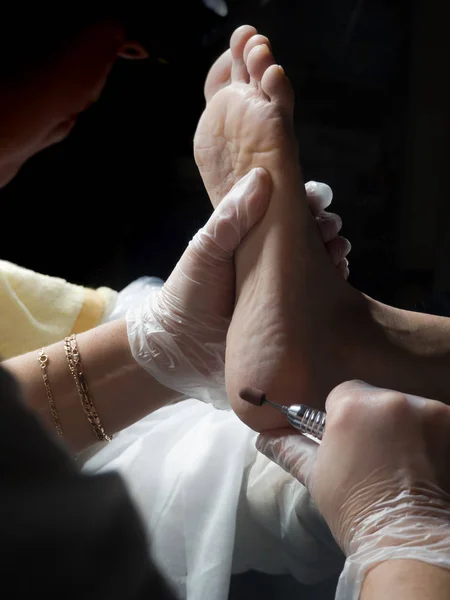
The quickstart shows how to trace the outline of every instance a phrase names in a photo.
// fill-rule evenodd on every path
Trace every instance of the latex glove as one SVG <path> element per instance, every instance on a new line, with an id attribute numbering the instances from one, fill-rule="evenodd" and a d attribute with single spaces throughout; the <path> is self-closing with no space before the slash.
<path id="1" fill-rule="evenodd" d="M 342 227 L 342 220 L 337 214 L 328 212 L 325 209 L 331 204 L 333 197 L 332 189 L 326 184 L 313 181 L 309 181 L 305 186 L 308 202 L 312 213 L 315 218 L 329 255 L 333 263 L 339 270 L 346 280 L 349 275 L 349 270 L 347 256 L 351 249 L 351 244 L 347 239 L 338 235 Z"/>
<path id="2" fill-rule="evenodd" d="M 269 203 L 271 183 L 268 173 L 262 169 L 255 169 L 236 184 L 219 205 L 208 222 L 195 236 L 162 289 L 151 294 L 137 307 L 131 307 L 127 313 L 128 336 L 133 355 L 137 362 L 162 384 L 187 396 L 210 402 L 220 408 L 229 408 L 225 387 L 224 369 L 226 336 L 234 305 L 235 290 L 234 252 L 250 229 L 262 218 Z M 339 217 L 324 212 L 332 198 L 331 188 L 324 184 L 311 182 L 306 185 L 311 211 L 318 220 L 318 225 L 325 242 L 329 245 L 331 258 L 338 265 L 340 258 L 335 246 L 330 246 L 333 239 L 343 240 L 337 237 L 341 224 Z"/>
<path id="3" fill-rule="evenodd" d="M 337 589 L 336 600 L 358 600 L 365 574 L 376 564 L 392 558 L 413 559 L 450 569 L 450 472 L 448 465 L 450 445 L 450 408 L 438 402 L 373 387 L 358 381 L 341 384 L 330 394 L 326 402 L 327 420 L 323 441 L 319 445 L 291 429 L 269 435 L 260 435 L 257 440 L 257 448 L 305 484 L 347 558 Z"/>
<path id="4" fill-rule="evenodd" d="M 269 175 L 264 169 L 254 169 L 239 181 L 220 203 L 205 226 L 197 232 L 161 290 L 152 294 L 137 308 L 131 308 L 127 313 L 128 336 L 132 353 L 137 362 L 162 384 L 187 396 L 213 403 L 216 407 L 229 408 L 225 387 L 224 366 L 226 336 L 234 305 L 235 285 L 234 252 L 244 237 L 265 213 L 270 198 L 271 182 Z"/>

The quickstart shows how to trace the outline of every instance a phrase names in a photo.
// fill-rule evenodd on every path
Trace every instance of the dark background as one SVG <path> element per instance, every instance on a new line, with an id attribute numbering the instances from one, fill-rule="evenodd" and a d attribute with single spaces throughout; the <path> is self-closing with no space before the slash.
<path id="1" fill-rule="evenodd" d="M 332 208 L 344 218 L 343 234 L 354 244 L 350 257 L 351 284 L 379 299 L 397 305 L 450 314 L 447 299 L 450 289 L 450 211 L 447 194 L 450 90 L 448 79 L 450 5 L 441 1 L 370 0 L 229 0 L 229 17 L 221 18 L 204 8 L 200 0 L 185 0 L 179 20 L 173 2 L 173 23 L 160 42 L 161 50 L 145 62 L 118 61 L 101 100 L 81 119 L 69 140 L 32 158 L 13 183 L 0 192 L 3 218 L 0 256 L 27 267 L 85 285 L 122 288 L 133 279 L 145 274 L 167 277 L 192 235 L 208 218 L 211 208 L 192 157 L 192 138 L 203 107 L 202 85 L 211 62 L 225 49 L 234 27 L 249 22 L 272 39 L 276 60 L 284 66 L 296 91 L 295 122 L 305 178 L 328 182 L 336 193 Z M 246 574 L 232 581 L 232 598 L 269 598 L 299 594 L 299 588 L 289 579 Z M 334 581 L 301 593 L 302 598 L 333 597 Z"/>
<path id="2" fill-rule="evenodd" d="M 226 47 L 231 33 L 238 24 L 251 23 L 272 39 L 276 60 L 284 66 L 296 91 L 296 126 L 305 178 L 326 181 L 336 193 L 332 208 L 344 218 L 344 234 L 353 244 L 350 262 L 352 284 L 379 299 L 402 306 L 417 306 L 431 309 L 446 295 L 450 279 L 445 245 L 450 213 L 446 197 L 447 149 L 449 138 L 449 93 L 446 81 L 449 44 L 446 26 L 449 9 L 437 0 L 416 3 L 405 0 L 246 0 L 230 0 L 228 18 L 217 17 L 197 0 L 182 3 L 184 14 L 177 21 L 174 3 L 173 28 L 164 40 L 160 58 L 153 52 L 151 61 L 118 61 L 100 101 L 81 119 L 69 140 L 34 157 L 0 196 L 5 217 L 0 256 L 36 270 L 90 286 L 108 285 L 118 289 L 143 273 L 166 277 L 190 238 L 210 215 L 210 206 L 192 157 L 192 138 L 203 107 L 202 85 L 210 64 Z"/>

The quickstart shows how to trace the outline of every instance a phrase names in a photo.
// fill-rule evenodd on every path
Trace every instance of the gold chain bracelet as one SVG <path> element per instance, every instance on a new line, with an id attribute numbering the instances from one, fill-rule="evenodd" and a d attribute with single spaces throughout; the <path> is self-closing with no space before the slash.
<path id="1" fill-rule="evenodd" d="M 48 401 L 49 406 L 50 410 L 54 423 L 57 433 L 61 437 L 63 437 L 63 433 L 58 414 L 51 389 L 48 376 L 47 367 L 49 360 L 48 354 L 46 353 L 44 348 L 41 348 L 38 355 L 38 362 L 40 366 Z"/>
<path id="2" fill-rule="evenodd" d="M 78 348 L 75 333 L 70 336 L 65 338 L 64 347 L 69 368 L 74 379 L 83 409 L 90 424 L 96 436 L 99 441 L 111 441 L 112 437 L 107 435 L 102 425 L 93 400 L 89 393 L 88 385 L 84 373 L 80 354 Z"/>

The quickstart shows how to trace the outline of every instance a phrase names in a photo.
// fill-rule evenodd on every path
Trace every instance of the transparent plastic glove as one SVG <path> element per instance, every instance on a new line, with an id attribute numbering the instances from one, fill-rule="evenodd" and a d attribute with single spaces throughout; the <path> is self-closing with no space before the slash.
<path id="1" fill-rule="evenodd" d="M 194 237 L 163 288 L 152 293 L 137 307 L 131 307 L 127 313 L 128 336 L 134 358 L 161 383 L 188 396 L 212 403 L 219 408 L 229 408 L 224 381 L 224 367 L 226 334 L 233 310 L 235 273 L 233 260 L 234 252 L 247 233 L 264 215 L 270 196 L 270 176 L 262 169 L 254 169 L 231 190 L 217 208 L 208 222 Z M 308 202 L 333 262 L 338 265 L 342 255 L 342 244 L 339 251 L 339 233 L 342 223 L 339 217 L 325 211 L 332 199 L 332 191 L 325 183 L 309 182 L 306 186 Z M 350 245 L 344 240 L 345 249 Z"/>
<path id="2" fill-rule="evenodd" d="M 271 182 L 268 173 L 263 169 L 254 169 L 239 181 L 225 197 L 204 227 L 197 232 L 167 281 L 160 290 L 152 294 L 137 308 L 131 308 L 127 314 L 128 336 L 133 355 L 137 362 L 162 384 L 187 396 L 213 403 L 216 407 L 229 408 L 224 381 L 224 361 L 226 336 L 233 309 L 235 277 L 233 256 L 242 239 L 264 215 L 270 198 Z"/>
<path id="3" fill-rule="evenodd" d="M 321 445 L 289 430 L 258 437 L 257 448 L 305 484 L 347 558 L 337 589 L 336 600 L 358 600 L 365 574 L 378 563 L 392 559 L 414 559 L 450 570 L 450 471 L 447 466 L 450 447 L 450 408 L 438 402 L 373 387 L 358 381 L 341 384 L 329 396 L 326 403 L 327 424 Z"/>
<path id="4" fill-rule="evenodd" d="M 349 270 L 347 256 L 351 249 L 351 244 L 347 239 L 338 235 L 342 227 L 342 220 L 337 214 L 328 212 L 325 209 L 331 204 L 333 197 L 332 189 L 325 183 L 310 181 L 305 184 L 308 202 L 312 213 L 315 218 L 329 255 L 333 263 L 339 270 L 346 280 L 349 275 Z"/>

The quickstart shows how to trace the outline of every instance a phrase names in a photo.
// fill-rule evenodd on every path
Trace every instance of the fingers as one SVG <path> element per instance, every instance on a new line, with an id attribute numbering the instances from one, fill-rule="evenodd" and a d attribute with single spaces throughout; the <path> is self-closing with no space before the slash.
<path id="1" fill-rule="evenodd" d="M 368 396 L 372 395 L 379 391 L 380 388 L 377 388 L 361 380 L 350 380 L 352 381 L 347 381 L 337 386 L 331 391 L 326 400 L 325 409 L 328 415 L 332 413 L 336 406 L 340 405 L 347 398 L 352 398 L 355 402 L 363 395 Z"/>
<path id="2" fill-rule="evenodd" d="M 267 457 L 291 474 L 307 487 L 309 487 L 311 480 L 318 447 L 316 443 L 302 435 L 297 433 L 292 433 L 292 429 L 274 431 L 270 434 L 260 434 L 257 439 L 256 444 L 257 449 Z"/>
<path id="3" fill-rule="evenodd" d="M 313 181 L 308 181 L 305 185 L 307 200 L 314 216 L 323 211 L 331 204 L 333 197 L 332 189 L 327 184 Z"/>
<path id="4" fill-rule="evenodd" d="M 327 414 L 327 427 L 329 434 L 332 427 L 335 434 L 339 430 L 354 430 L 357 423 L 360 431 L 367 430 L 372 437 L 379 437 L 391 431 L 397 431 L 398 435 L 409 427 L 416 427 L 419 421 L 425 423 L 431 419 L 437 425 L 438 420 L 443 418 L 442 409 L 447 410 L 450 417 L 450 409 L 438 402 L 414 395 L 408 394 L 393 390 L 375 387 L 363 381 L 353 380 L 339 385 L 329 394 L 325 406 Z"/>
<path id="5" fill-rule="evenodd" d="M 333 239 L 326 244 L 327 251 L 331 259 L 332 263 L 336 266 L 338 266 L 340 262 L 346 258 L 351 249 L 351 245 L 349 241 L 345 238 L 338 236 Z"/>
<path id="6" fill-rule="evenodd" d="M 311 211 L 316 220 L 319 230 L 333 264 L 338 268 L 344 278 L 347 279 L 349 275 L 348 261 L 346 258 L 351 249 L 351 244 L 347 239 L 338 235 L 342 227 L 342 220 L 340 216 L 334 213 L 327 212 L 325 209 L 330 205 L 333 197 L 333 193 L 330 187 L 325 183 L 310 181 L 305 184 L 306 196 Z"/>
<path id="7" fill-rule="evenodd" d="M 349 276 L 349 264 L 348 260 L 345 258 L 338 263 L 337 267 L 344 279 L 347 280 Z"/>
<path id="8" fill-rule="evenodd" d="M 334 239 L 338 234 L 342 227 L 342 220 L 338 214 L 331 213 L 324 211 L 320 211 L 315 217 L 318 226 L 322 237 L 324 242 L 326 243 Z"/>
<path id="9" fill-rule="evenodd" d="M 231 259 L 242 240 L 264 215 L 268 206 L 271 189 L 271 180 L 269 174 L 262 168 L 254 168 L 234 186 L 215 210 L 205 227 L 198 232 L 191 243 L 192 247 L 204 255 L 214 259 L 225 260 Z"/>

